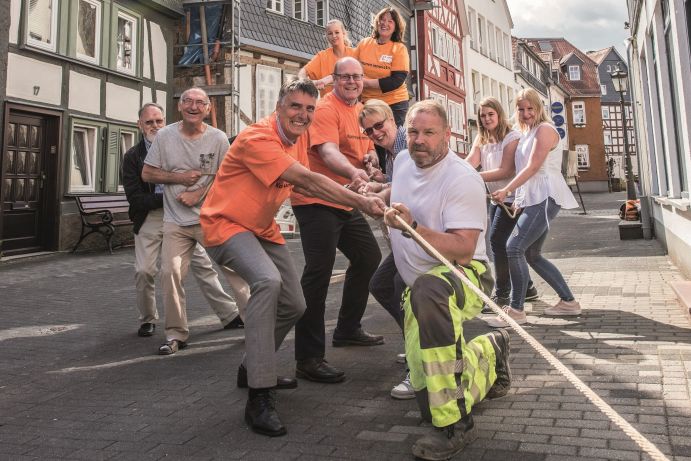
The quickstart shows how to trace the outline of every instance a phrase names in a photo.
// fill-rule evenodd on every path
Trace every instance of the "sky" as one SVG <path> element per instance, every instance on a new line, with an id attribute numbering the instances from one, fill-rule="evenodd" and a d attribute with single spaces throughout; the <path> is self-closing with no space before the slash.
<path id="1" fill-rule="evenodd" d="M 596 50 L 615 45 L 619 53 L 626 59 L 624 41 L 629 35 L 629 31 L 624 29 L 624 22 L 628 20 L 626 0 L 507 0 L 514 24 L 513 35 L 517 37 L 535 38 L 540 37 L 564 37 L 582 51 Z"/>

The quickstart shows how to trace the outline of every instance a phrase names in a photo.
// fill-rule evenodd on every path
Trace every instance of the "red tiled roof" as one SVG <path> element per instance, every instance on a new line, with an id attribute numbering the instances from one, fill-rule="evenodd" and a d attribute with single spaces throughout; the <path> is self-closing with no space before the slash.
<path id="1" fill-rule="evenodd" d="M 558 63 L 562 62 L 562 58 L 568 58 L 571 53 L 576 56 L 583 62 L 581 70 L 581 80 L 575 81 L 568 80 L 568 68 L 559 64 L 553 67 L 559 67 L 559 82 L 570 96 L 588 96 L 601 97 L 601 92 L 597 70 L 597 63 L 585 53 L 578 49 L 564 38 L 521 38 L 537 52 L 540 51 L 539 42 L 547 42 L 551 45 L 553 59 Z"/>
<path id="2" fill-rule="evenodd" d="M 590 51 L 587 52 L 587 55 L 594 61 L 599 65 L 606 58 L 609 53 L 614 47 L 608 47 L 600 50 Z"/>

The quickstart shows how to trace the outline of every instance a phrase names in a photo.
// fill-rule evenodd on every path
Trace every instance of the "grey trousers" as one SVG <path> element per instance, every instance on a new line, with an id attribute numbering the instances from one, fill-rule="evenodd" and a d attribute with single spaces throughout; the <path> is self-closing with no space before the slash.
<path id="1" fill-rule="evenodd" d="M 137 305 L 140 314 L 139 319 L 140 323 L 153 322 L 159 318 L 156 305 L 155 286 L 155 278 L 159 272 L 158 264 L 163 238 L 163 208 L 149 212 L 138 234 L 134 235 L 135 243 L 135 280 Z M 228 309 L 227 295 L 219 284 L 217 275 L 205 250 L 201 245 L 197 244 L 194 249 L 190 262 L 191 271 L 207 301 L 221 321 L 225 325 L 234 319 L 234 309 Z M 249 294 L 249 288 L 239 276 L 225 267 L 220 268 L 226 277 L 233 291 L 237 306 L 242 316 Z"/>
<path id="2" fill-rule="evenodd" d="M 273 243 L 258 239 L 252 232 L 243 232 L 235 235 L 220 245 L 207 248 L 208 255 L 220 265 L 228 267 L 237 273 L 250 287 L 250 297 L 246 307 L 245 322 L 245 338 L 246 354 L 243 362 L 248 372 L 248 383 L 250 388 L 268 388 L 276 385 L 276 361 L 275 352 L 280 346 L 288 333 L 305 311 L 306 307 L 298 275 L 286 245 Z"/>

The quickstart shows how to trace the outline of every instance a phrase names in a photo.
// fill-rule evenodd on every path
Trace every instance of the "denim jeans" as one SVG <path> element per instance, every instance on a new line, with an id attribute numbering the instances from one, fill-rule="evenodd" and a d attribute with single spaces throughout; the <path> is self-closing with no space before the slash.
<path id="1" fill-rule="evenodd" d="M 384 260 L 370 280 L 369 286 L 369 290 L 373 297 L 388 311 L 402 330 L 404 326 L 403 324 L 404 320 L 402 305 L 402 295 L 406 287 L 396 268 L 393 253 L 390 253 Z"/>
<path id="2" fill-rule="evenodd" d="M 512 286 L 510 307 L 519 310 L 523 310 L 526 291 L 530 278 L 528 265 L 553 288 L 563 301 L 574 301 L 573 295 L 558 268 L 542 256 L 541 250 L 549 230 L 549 222 L 555 218 L 561 208 L 551 197 L 539 204 L 525 207 L 519 216 L 515 227 L 506 244 L 506 252 L 508 257 L 510 277 Z"/>
<path id="3" fill-rule="evenodd" d="M 490 203 L 489 212 L 490 225 L 488 234 L 491 251 L 494 256 L 493 259 L 495 283 L 495 296 L 503 298 L 509 298 L 511 293 L 512 288 L 506 247 L 508 240 L 518 221 L 518 216 L 513 218 L 506 213 L 500 206 Z M 528 287 L 532 286 L 532 280 L 528 279 Z"/>

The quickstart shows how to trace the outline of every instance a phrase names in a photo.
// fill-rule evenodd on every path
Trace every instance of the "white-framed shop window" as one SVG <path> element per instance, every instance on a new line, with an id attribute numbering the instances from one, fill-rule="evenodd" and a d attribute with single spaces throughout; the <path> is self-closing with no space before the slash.
<path id="1" fill-rule="evenodd" d="M 78 14 L 76 44 L 76 54 L 79 59 L 93 63 L 99 64 L 100 59 L 102 6 L 100 1 L 94 0 L 79 0 L 78 5 Z"/>
<path id="2" fill-rule="evenodd" d="M 574 125 L 586 125 L 585 103 L 580 101 L 574 101 L 572 104 L 572 111 L 573 121 Z"/>
<path id="3" fill-rule="evenodd" d="M 83 125 L 75 123 L 72 130 L 71 138 L 70 161 L 70 171 L 69 192 L 96 192 L 96 168 L 99 135 L 99 127 L 95 126 Z"/>
<path id="4" fill-rule="evenodd" d="M 575 148 L 577 155 L 577 165 L 579 169 L 587 169 L 590 167 L 589 156 L 589 145 L 576 145 Z"/>
<path id="5" fill-rule="evenodd" d="M 27 15 L 26 38 L 27 44 L 50 51 L 56 52 L 57 23 L 57 19 L 59 7 L 59 0 L 32 0 L 27 2 Z"/>
<path id="6" fill-rule="evenodd" d="M 278 96 L 278 94 L 281 84 L 281 69 L 273 67 L 256 64 L 256 87 L 255 91 L 256 105 L 256 120 L 261 119 L 271 114 L 274 110 Z"/>

